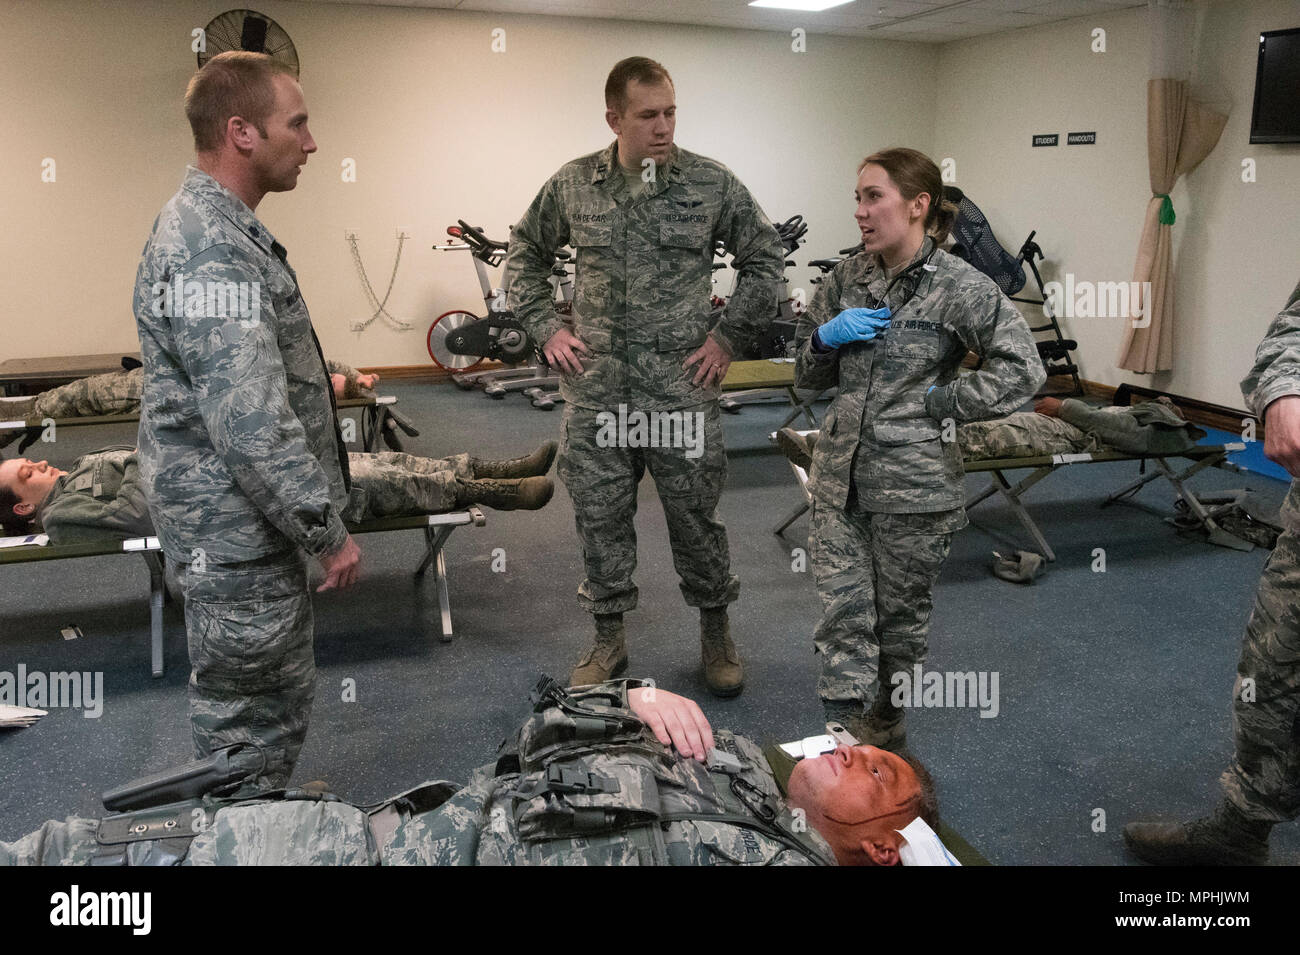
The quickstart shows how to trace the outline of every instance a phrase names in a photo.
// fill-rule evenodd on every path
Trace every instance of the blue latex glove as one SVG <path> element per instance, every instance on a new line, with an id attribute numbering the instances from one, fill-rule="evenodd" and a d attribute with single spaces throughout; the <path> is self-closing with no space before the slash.
<path id="1" fill-rule="evenodd" d="M 873 340 L 880 332 L 889 327 L 891 314 L 888 306 L 876 309 L 860 308 L 846 309 L 817 329 L 819 339 L 824 346 L 831 348 L 837 348 L 852 342 Z"/>

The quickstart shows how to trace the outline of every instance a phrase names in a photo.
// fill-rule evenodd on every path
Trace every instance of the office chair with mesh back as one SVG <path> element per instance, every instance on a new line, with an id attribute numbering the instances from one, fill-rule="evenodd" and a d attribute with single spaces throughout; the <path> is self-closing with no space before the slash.
<path id="1" fill-rule="evenodd" d="M 1041 248 L 1033 241 L 1037 230 L 1031 232 L 1014 258 L 999 244 L 983 212 L 956 186 L 944 186 L 945 198 L 957 205 L 958 210 L 951 232 L 955 242 L 950 251 L 990 277 L 1012 301 L 1039 306 L 1047 320 L 1046 324 L 1029 327 L 1035 335 L 1037 347 L 1048 376 L 1069 376 L 1074 384 L 1071 391 L 1053 393 L 1061 395 L 1080 395 L 1084 393 L 1076 364 L 1070 354 L 1078 347 L 1075 340 L 1065 338 L 1046 294 L 1043 282 L 1034 258 L 1044 258 Z M 1024 264 L 1029 266 L 1039 289 L 1038 298 L 1019 298 L 1014 295 L 1026 285 Z"/>

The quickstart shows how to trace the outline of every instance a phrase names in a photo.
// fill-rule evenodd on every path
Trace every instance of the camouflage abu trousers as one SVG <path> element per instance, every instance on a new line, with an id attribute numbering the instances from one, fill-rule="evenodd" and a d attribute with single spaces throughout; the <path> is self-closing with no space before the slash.
<path id="1" fill-rule="evenodd" d="M 115 372 L 87 377 L 43 392 L 34 397 L 32 416 L 43 418 L 48 417 L 56 419 L 123 414 L 135 414 L 139 412 L 143 385 L 143 368 L 130 371 Z"/>
<path id="2" fill-rule="evenodd" d="M 196 758 L 204 758 L 219 747 L 248 740 L 262 748 L 267 762 L 265 770 L 246 788 L 282 788 L 289 779 L 306 734 L 314 693 L 313 614 L 304 555 L 294 552 L 236 564 L 186 566 L 181 574 L 191 672 L 189 687 L 190 718 Z"/>
<path id="3" fill-rule="evenodd" d="M 12 405 L 27 417 L 52 418 L 57 419 L 139 413 L 143 387 L 143 368 L 128 371 L 114 372 L 87 377 L 40 393 L 32 397 L 29 405 L 16 402 Z M 346 381 L 344 398 L 355 398 L 374 393 L 359 387 L 357 380 L 358 372 L 343 363 L 330 361 L 330 374 L 342 374 Z"/>
<path id="4" fill-rule="evenodd" d="M 849 508 L 845 511 L 814 500 L 810 528 L 810 556 L 817 589 L 823 605 L 823 616 L 814 633 L 814 649 L 823 658 L 817 693 L 824 702 L 859 702 L 870 711 L 879 696 L 883 708 L 893 687 L 891 675 L 925 661 L 933 588 L 949 552 L 952 534 L 967 524 L 964 509 L 927 513 L 894 514 L 865 511 L 851 494 Z"/>
<path id="5" fill-rule="evenodd" d="M 730 573 L 729 543 L 717 509 L 727 470 L 723 432 L 716 402 L 674 411 L 683 425 L 678 431 L 693 447 L 631 447 L 644 442 L 634 429 L 627 429 L 627 441 L 620 441 L 612 420 L 618 414 L 565 405 L 557 470 L 573 501 L 576 525 L 583 554 L 585 577 L 578 589 L 579 606 L 596 615 L 635 609 L 639 592 L 633 581 L 636 559 L 635 515 L 637 508 L 637 486 L 648 468 L 665 512 L 674 565 L 686 603 L 697 608 L 721 607 L 737 599 L 740 581 Z M 650 419 L 672 430 L 668 418 Z"/>
<path id="6" fill-rule="evenodd" d="M 473 475 L 469 454 L 461 454 L 442 459 L 427 458 L 399 452 L 349 453 L 352 488 L 349 504 L 343 516 L 346 521 L 354 522 L 384 517 L 446 512 L 455 508 L 457 497 L 457 479 L 470 479 Z"/>
<path id="7" fill-rule="evenodd" d="M 1004 417 L 983 421 L 963 423 L 957 429 L 962 456 L 966 460 L 982 460 L 1085 452 L 1098 449 L 1098 443 L 1083 431 L 1061 419 L 1032 412 L 1017 412 Z"/>
<path id="8" fill-rule="evenodd" d="M 1297 491 L 1294 483 L 1283 514 L 1286 527 L 1263 570 L 1254 607 L 1245 632 L 1233 693 L 1234 759 L 1219 781 L 1226 796 L 1247 817 L 1263 821 L 1283 822 L 1300 816 L 1300 536 L 1285 511 L 1294 509 Z M 1247 678 L 1254 681 L 1253 692 L 1242 685 Z"/>

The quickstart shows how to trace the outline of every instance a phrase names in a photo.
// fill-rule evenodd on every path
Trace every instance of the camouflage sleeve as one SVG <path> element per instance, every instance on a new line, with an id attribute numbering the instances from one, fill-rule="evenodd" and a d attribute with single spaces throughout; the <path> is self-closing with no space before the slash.
<path id="1" fill-rule="evenodd" d="M 49 820 L 39 829 L 11 843 L 0 842 L 0 866 L 68 866 L 89 865 L 99 849 L 96 839 L 99 821 L 69 816 L 62 822 Z"/>
<path id="2" fill-rule="evenodd" d="M 535 346 L 540 349 L 563 325 L 563 317 L 555 309 L 554 293 L 550 280 L 556 252 L 569 242 L 569 222 L 561 203 L 557 176 L 546 183 L 511 232 L 503 276 L 504 287 L 508 290 L 507 306 L 523 326 Z"/>
<path id="3" fill-rule="evenodd" d="M 183 313 L 170 321 L 179 356 L 194 393 L 212 446 L 244 493 L 284 535 L 314 557 L 336 551 L 348 537 L 341 515 L 333 510 L 326 473 L 308 448 L 304 428 L 289 404 L 286 374 L 275 332 L 274 316 L 256 315 L 251 319 L 187 316 Z M 236 247 L 224 243 L 205 250 L 182 267 L 187 278 L 216 282 L 247 282 L 260 291 L 261 274 Z M 264 312 L 270 308 L 268 294 L 258 293 L 258 307 Z"/>
<path id="4" fill-rule="evenodd" d="M 808 308 L 799 318 L 796 329 L 795 344 L 796 348 L 795 377 L 795 388 L 823 391 L 838 386 L 839 366 L 838 362 L 839 350 L 835 349 L 825 353 L 814 351 L 812 341 L 813 332 L 820 326 L 834 317 L 841 289 L 841 275 L 838 267 L 829 273 L 821 283 Z"/>
<path id="5" fill-rule="evenodd" d="M 1284 308 L 1274 319 L 1256 352 L 1255 364 L 1241 384 L 1242 392 L 1250 408 L 1262 419 L 1268 406 L 1281 396 L 1300 394 L 1300 283 L 1298 283 Z"/>
<path id="6" fill-rule="evenodd" d="M 981 369 L 936 387 L 925 399 L 927 412 L 936 420 L 975 421 L 1004 416 L 1014 411 L 1037 391 L 1046 380 L 1046 374 L 1027 322 L 1014 305 L 989 279 L 982 278 L 954 296 L 952 307 L 946 310 L 944 322 L 964 345 L 983 359 Z"/>
<path id="7" fill-rule="evenodd" d="M 721 239 L 734 258 L 733 265 L 737 272 L 735 287 L 720 321 L 710 333 L 731 356 L 739 355 L 770 325 L 776 313 L 776 296 L 784 265 L 783 251 L 777 231 L 746 187 L 733 175 L 728 174 L 721 208 L 713 239 Z"/>

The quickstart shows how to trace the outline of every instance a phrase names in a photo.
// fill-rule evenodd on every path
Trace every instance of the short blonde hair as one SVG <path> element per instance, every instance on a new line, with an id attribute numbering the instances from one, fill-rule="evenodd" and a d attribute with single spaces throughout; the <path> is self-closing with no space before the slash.
<path id="1" fill-rule="evenodd" d="M 191 126 L 196 152 L 210 152 L 219 148 L 224 141 L 228 119 L 237 116 L 252 124 L 265 139 L 266 133 L 265 123 L 275 106 L 275 93 L 271 78 L 277 75 L 297 76 L 295 71 L 265 54 L 242 51 L 228 51 L 215 56 L 196 72 L 189 82 L 185 97 L 185 112 Z"/>

